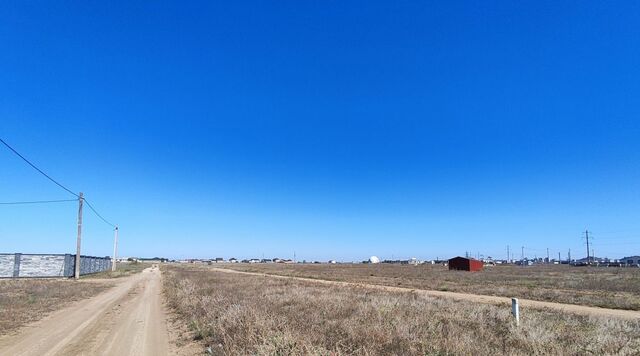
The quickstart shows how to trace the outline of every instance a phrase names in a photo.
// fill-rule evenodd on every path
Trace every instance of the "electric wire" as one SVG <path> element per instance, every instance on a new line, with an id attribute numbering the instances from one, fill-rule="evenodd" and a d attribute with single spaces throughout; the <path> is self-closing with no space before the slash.
<path id="1" fill-rule="evenodd" d="M 104 222 L 114 228 L 116 227 L 116 226 L 107 220 L 100 214 L 97 211 L 86 199 L 87 198 L 83 198 L 84 200 L 84 201 L 91 210 Z"/>
<path id="2" fill-rule="evenodd" d="M 78 198 L 80 198 L 80 196 L 57 181 L 51 177 L 22 155 L 5 141 L 0 137 L 0 142 L 34 169 L 64 190 Z M 45 203 L 61 202 L 66 201 L 75 201 L 76 199 L 71 200 L 49 201 L 16 202 L 10 202 L 0 203 L 0 204 L 5 205 L 30 204 Z M 104 222 L 110 226 L 115 228 L 115 225 L 110 222 L 103 217 L 85 198 L 82 199 L 86 202 L 88 207 Z"/>
<path id="3" fill-rule="evenodd" d="M 51 181 L 66 191 L 73 195 L 77 197 L 80 197 L 75 193 L 60 183 L 55 180 L 40 169 L 23 156 L 1 138 L 0 137 L 0 142 L 6 146 L 11 151 L 18 156 L 33 168 Z"/>

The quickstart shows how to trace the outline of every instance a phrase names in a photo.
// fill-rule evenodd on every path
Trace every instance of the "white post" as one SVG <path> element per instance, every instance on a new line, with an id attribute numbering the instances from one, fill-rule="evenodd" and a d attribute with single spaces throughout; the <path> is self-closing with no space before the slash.
<path id="1" fill-rule="evenodd" d="M 116 270 L 117 249 L 118 239 L 118 228 L 116 225 L 115 229 L 114 244 L 113 258 L 112 265 L 112 271 L 115 272 Z"/>
<path id="2" fill-rule="evenodd" d="M 82 221 L 82 214 L 83 204 L 84 200 L 82 191 L 80 192 L 78 198 L 79 205 L 78 212 L 77 238 L 77 246 L 75 260 L 75 265 L 74 276 L 76 280 L 80 278 L 81 252 L 81 243 Z"/>
<path id="3" fill-rule="evenodd" d="M 516 322 L 516 326 L 519 326 L 519 302 L 517 298 L 512 298 L 512 314 L 514 317 Z"/>

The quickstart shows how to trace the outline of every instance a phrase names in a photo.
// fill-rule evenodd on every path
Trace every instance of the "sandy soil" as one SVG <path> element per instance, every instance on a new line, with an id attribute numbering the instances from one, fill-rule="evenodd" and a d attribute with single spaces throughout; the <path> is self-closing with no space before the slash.
<path id="1" fill-rule="evenodd" d="M 116 282 L 116 286 L 95 297 L 75 303 L 50 315 L 45 318 L 22 329 L 17 333 L 0 338 L 0 355 L 165 355 L 169 353 L 169 343 L 166 318 L 161 299 L 161 276 L 158 267 L 151 267 L 140 273 Z"/>
<path id="2" fill-rule="evenodd" d="M 212 270 L 227 273 L 234 273 L 261 276 L 266 276 L 274 278 L 291 279 L 316 283 L 344 286 L 347 285 L 387 291 L 419 293 L 423 295 L 446 298 L 457 300 L 500 305 L 511 304 L 511 298 L 454 292 L 426 290 L 368 284 L 334 281 L 317 279 L 300 277 L 282 276 L 278 275 L 252 272 L 246 272 L 228 269 L 216 268 L 212 268 Z M 633 320 L 640 320 L 640 311 L 601 308 L 577 305 L 538 301 L 523 299 L 519 299 L 521 313 L 525 312 L 526 308 L 545 309 L 557 310 L 569 313 L 599 317 L 609 317 Z"/>

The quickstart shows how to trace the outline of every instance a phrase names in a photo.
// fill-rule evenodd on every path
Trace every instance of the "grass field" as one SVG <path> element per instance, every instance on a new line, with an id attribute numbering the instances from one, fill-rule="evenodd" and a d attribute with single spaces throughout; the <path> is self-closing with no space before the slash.
<path id="1" fill-rule="evenodd" d="M 108 284 L 84 281 L 76 281 L 68 279 L 1 279 L 0 284 L 0 336 L 9 333 L 28 323 L 38 320 L 54 310 L 60 309 L 72 302 L 93 296 L 109 288 Z"/>
<path id="2" fill-rule="evenodd" d="M 312 282 L 218 272 L 203 266 L 163 266 L 164 278 L 164 291 L 168 305 L 191 330 L 191 334 L 203 347 L 211 347 L 213 354 L 242 355 L 249 354 L 268 355 L 300 354 L 347 355 L 498 354 L 502 355 L 557 354 L 575 355 L 594 354 L 637 355 L 640 351 L 640 322 L 595 318 L 542 310 L 523 313 L 521 327 L 515 327 L 508 308 L 491 305 L 483 305 L 428 297 L 412 293 L 376 291 L 362 287 L 340 287 L 317 284 Z"/>
<path id="3" fill-rule="evenodd" d="M 291 276 L 406 287 L 410 288 L 459 292 L 510 297 L 621 309 L 640 310 L 640 268 L 593 268 L 556 265 L 523 267 L 511 266 L 490 266 L 479 272 L 448 271 L 447 267 L 437 265 L 422 265 L 418 266 L 381 264 L 254 264 L 218 264 L 214 267 L 229 268 L 242 271 L 259 272 Z"/>
<path id="4" fill-rule="evenodd" d="M 116 267 L 116 271 L 109 271 L 92 274 L 80 277 L 86 279 L 117 278 L 124 277 L 128 276 L 132 274 L 138 273 L 147 268 L 153 265 L 148 263 L 134 262 L 128 262 L 126 263 L 117 263 Z"/>
<path id="5" fill-rule="evenodd" d="M 96 280 L 124 277 L 141 271 L 151 265 L 142 263 L 124 263 L 118 264 L 116 272 L 111 271 L 82 276 L 79 282 L 72 279 L 0 279 L 0 336 L 9 333 L 28 323 L 39 320 L 51 312 L 62 308 L 75 301 L 94 296 L 112 286 L 106 281 L 97 282 Z"/>

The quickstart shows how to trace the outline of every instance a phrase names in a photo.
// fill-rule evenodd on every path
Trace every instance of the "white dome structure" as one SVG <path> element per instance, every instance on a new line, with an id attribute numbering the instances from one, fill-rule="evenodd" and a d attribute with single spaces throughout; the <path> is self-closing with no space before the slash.
<path id="1" fill-rule="evenodd" d="M 380 259 L 376 256 L 371 256 L 369 259 L 369 263 L 375 264 L 380 263 Z"/>

